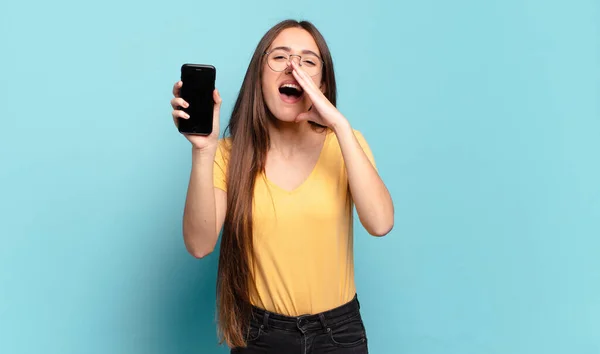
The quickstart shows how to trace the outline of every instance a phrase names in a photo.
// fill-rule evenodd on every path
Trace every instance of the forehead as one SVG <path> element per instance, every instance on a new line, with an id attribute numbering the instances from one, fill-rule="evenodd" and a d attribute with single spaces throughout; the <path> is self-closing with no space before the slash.
<path id="1" fill-rule="evenodd" d="M 314 39 L 310 33 L 305 30 L 301 28 L 288 28 L 279 33 L 279 35 L 275 39 L 269 48 L 282 47 L 287 47 L 291 48 L 293 52 L 300 52 L 305 50 L 309 50 L 314 52 L 319 55 L 320 55 L 318 47 Z"/>

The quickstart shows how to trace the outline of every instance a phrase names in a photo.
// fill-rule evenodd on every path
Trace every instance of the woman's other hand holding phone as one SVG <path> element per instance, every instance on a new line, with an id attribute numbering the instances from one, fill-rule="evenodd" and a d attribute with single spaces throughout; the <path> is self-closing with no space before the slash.
<path id="1" fill-rule="evenodd" d="M 204 154 L 206 153 L 214 155 L 217 146 L 219 131 L 219 126 L 220 108 L 222 100 L 217 89 L 215 89 L 213 93 L 214 103 L 215 101 L 213 112 L 213 127 L 211 135 L 206 136 L 187 134 L 183 134 L 191 143 L 195 151 Z M 173 87 L 173 98 L 171 101 L 173 122 L 177 127 L 178 123 L 178 118 L 187 119 L 189 118 L 188 114 L 181 110 L 181 107 L 187 108 L 189 104 L 180 97 L 180 91 L 183 84 L 182 81 L 178 81 Z"/>

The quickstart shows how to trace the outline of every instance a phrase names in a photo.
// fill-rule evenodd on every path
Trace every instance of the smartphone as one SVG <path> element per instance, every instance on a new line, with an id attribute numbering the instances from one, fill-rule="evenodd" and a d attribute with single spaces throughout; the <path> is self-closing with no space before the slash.
<path id="1" fill-rule="evenodd" d="M 180 92 L 180 96 L 190 105 L 186 108 L 180 108 L 190 116 L 188 119 L 178 118 L 178 128 L 180 133 L 200 135 L 209 135 L 212 133 L 213 121 L 213 109 L 214 105 L 213 92 L 215 90 L 216 70 L 214 66 L 205 64 L 183 64 L 181 68 L 181 80 L 183 83 Z"/>

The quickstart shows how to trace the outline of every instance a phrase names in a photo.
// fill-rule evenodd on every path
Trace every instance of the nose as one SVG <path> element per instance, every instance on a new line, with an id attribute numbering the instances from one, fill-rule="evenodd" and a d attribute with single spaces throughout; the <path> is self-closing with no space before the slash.
<path id="1" fill-rule="evenodd" d="M 298 55 L 293 55 L 293 54 L 289 56 L 288 64 L 285 71 L 286 74 L 291 74 L 293 70 L 292 67 L 291 62 L 292 64 L 292 60 L 296 60 L 296 62 L 300 67 L 301 63 L 301 57 Z"/>
<path id="2" fill-rule="evenodd" d="M 301 56 L 292 54 L 289 57 L 289 61 L 291 64 L 291 61 L 295 59 L 297 64 L 300 65 L 301 65 Z"/>

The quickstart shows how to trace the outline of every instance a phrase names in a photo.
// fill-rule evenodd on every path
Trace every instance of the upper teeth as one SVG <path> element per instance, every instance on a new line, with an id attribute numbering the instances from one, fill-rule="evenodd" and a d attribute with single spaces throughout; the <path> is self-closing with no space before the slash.
<path id="1" fill-rule="evenodd" d="M 280 87 L 286 87 L 293 88 L 299 91 L 302 91 L 302 88 L 299 86 L 295 84 L 285 84 Z"/>

